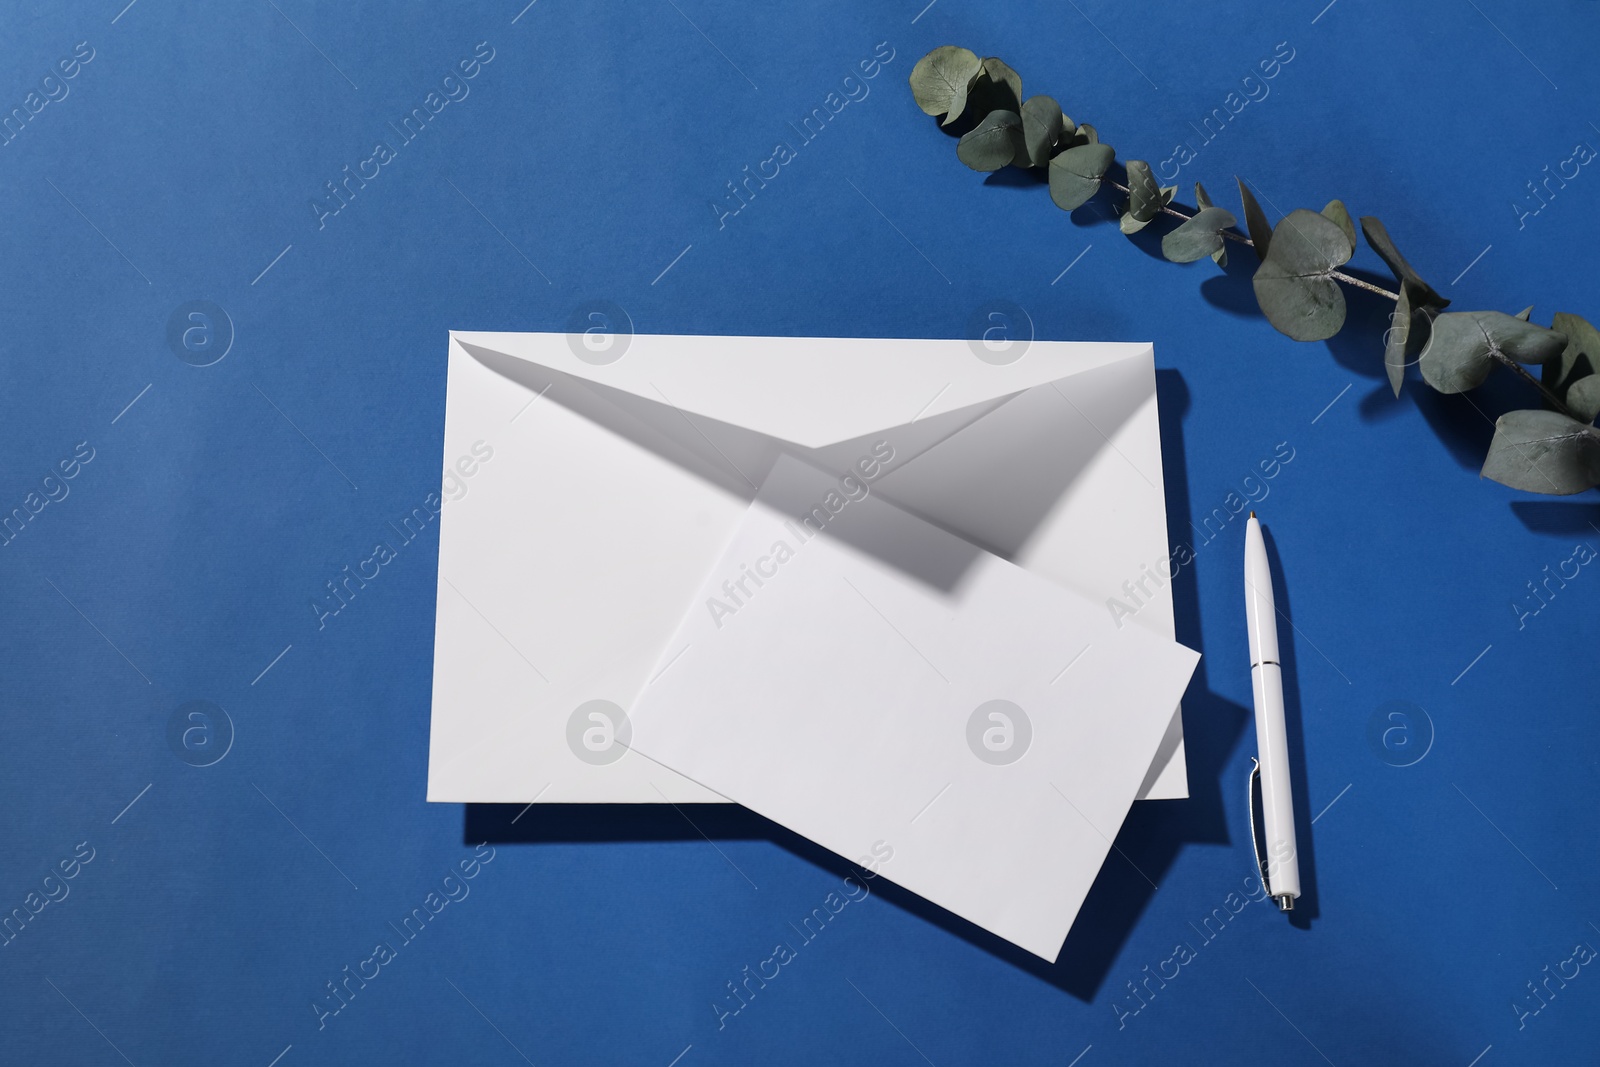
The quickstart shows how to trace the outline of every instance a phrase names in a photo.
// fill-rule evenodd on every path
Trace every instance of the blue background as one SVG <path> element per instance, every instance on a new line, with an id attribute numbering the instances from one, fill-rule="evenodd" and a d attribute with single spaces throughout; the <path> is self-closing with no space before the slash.
<path id="1" fill-rule="evenodd" d="M 1035 182 L 973 174 L 905 88 L 915 59 L 945 42 L 1000 56 L 1129 157 L 1163 161 L 1180 140 L 1200 146 L 1178 181 L 1234 206 L 1233 174 L 1254 180 L 1271 215 L 1339 198 L 1383 219 L 1411 260 L 1457 307 L 1597 314 L 1592 165 L 1532 216 L 1526 184 L 1600 137 L 1600 5 L 1582 0 L 1160 4 L 911 2 L 756 7 L 719 0 L 431 4 L 79 0 L 0 13 L 0 110 L 16 106 L 82 40 L 95 56 L 0 152 L 7 211 L 0 232 L 0 513 L 20 506 L 80 441 L 94 457 L 0 554 L 0 915 L 22 907 L 82 841 L 95 857 L 0 949 L 5 1062 L 83 1064 L 708 1064 L 1593 1063 L 1600 1032 L 1600 975 L 1586 967 L 1535 1014 L 1527 985 L 1600 936 L 1592 566 L 1539 606 L 1525 586 L 1600 537 L 1594 498 L 1534 499 L 1476 477 L 1495 414 L 1530 402 L 1514 383 L 1461 398 L 1389 393 L 1380 368 L 1384 302 L 1354 293 L 1346 331 L 1328 344 L 1293 344 L 1255 313 L 1244 247 L 1227 270 L 1162 262 L 1155 237 L 1118 234 L 1114 192 L 1067 216 Z M 1227 913 L 1251 869 L 1244 785 L 1253 750 L 1239 581 L 1242 522 L 1230 522 L 1176 581 L 1180 639 L 1206 654 L 1185 706 L 1192 800 L 1137 805 L 1057 965 L 1036 961 L 878 881 L 720 1030 L 712 1003 L 850 873 L 828 854 L 738 810 L 635 810 L 475 808 L 424 803 L 437 538 L 431 528 L 320 631 L 309 600 L 439 484 L 447 329 L 557 330 L 593 299 L 614 300 L 642 332 L 959 337 L 986 300 L 1020 303 L 1041 338 L 1153 340 L 1159 367 L 1173 541 L 1224 501 L 1282 441 L 1294 450 L 1261 504 L 1293 629 L 1285 653 L 1308 891 L 1292 923 L 1259 903 Z M 311 203 L 483 41 L 494 51 L 469 88 L 321 227 Z M 469 887 L 320 1029 L 313 1005 L 483 840 L 494 850 Z M 894 54 L 881 73 L 736 216 L 709 207 L 883 41 Z M 225 358 L 197 368 L 168 343 L 168 318 L 201 298 L 224 308 Z M 1193 129 L 1282 41 L 1294 57 L 1209 144 Z M 1182 942 L 1194 956 L 1152 999 L 1130 991 Z M 221 708 L 198 721 L 174 716 L 190 700 Z M 1352 268 L 1388 280 L 1365 246 Z"/>

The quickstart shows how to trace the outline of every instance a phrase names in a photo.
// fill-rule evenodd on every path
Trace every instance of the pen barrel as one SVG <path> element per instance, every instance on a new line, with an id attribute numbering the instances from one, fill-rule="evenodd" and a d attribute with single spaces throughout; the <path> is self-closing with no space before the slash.
<path id="1" fill-rule="evenodd" d="M 1259 522 L 1253 517 L 1247 522 L 1245 562 L 1245 594 L 1249 649 L 1252 664 L 1264 662 L 1278 663 L 1280 659 L 1274 591 L 1269 563 Z"/>
<path id="2" fill-rule="evenodd" d="M 1256 730 L 1259 757 L 1265 845 L 1264 859 L 1268 868 L 1268 892 L 1273 896 L 1298 897 L 1301 893 L 1281 675 L 1281 667 L 1275 663 L 1260 663 L 1252 668 Z"/>

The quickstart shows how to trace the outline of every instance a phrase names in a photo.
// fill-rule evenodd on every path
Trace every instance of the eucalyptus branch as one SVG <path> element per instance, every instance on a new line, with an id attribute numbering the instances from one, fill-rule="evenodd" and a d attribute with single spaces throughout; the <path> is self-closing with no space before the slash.
<path id="1" fill-rule="evenodd" d="M 1516 317 L 1499 311 L 1443 312 L 1450 302 L 1413 270 L 1377 217 L 1361 216 L 1359 231 L 1396 277 L 1397 292 L 1342 272 L 1358 245 L 1357 226 L 1342 200 L 1332 200 L 1320 211 L 1297 209 L 1272 225 L 1242 178 L 1238 184 L 1244 226 L 1233 213 L 1215 206 L 1200 183 L 1195 183 L 1195 212 L 1170 206 L 1178 188 L 1160 186 L 1148 161 L 1126 160 L 1127 185 L 1106 177 L 1117 156 L 1092 125 L 1072 122 L 1050 96 L 1023 97 L 1020 75 L 1004 62 L 955 46 L 941 46 L 921 58 L 910 73 L 910 87 L 922 112 L 964 129 L 955 153 L 972 170 L 991 172 L 1007 166 L 1047 168 L 1051 201 L 1065 212 L 1084 205 L 1107 183 L 1128 196 L 1119 224 L 1124 234 L 1135 234 L 1163 214 L 1180 221 L 1161 238 L 1162 255 L 1172 262 L 1189 263 L 1208 257 L 1225 267 L 1228 242 L 1250 246 L 1261 261 L 1251 280 L 1256 300 L 1271 326 L 1296 341 L 1331 339 L 1344 326 L 1348 308 L 1341 283 L 1397 302 L 1382 342 L 1382 362 L 1395 395 L 1400 395 L 1408 364 L 1417 362 L 1424 384 L 1442 393 L 1464 393 L 1481 385 L 1498 365 L 1507 368 L 1536 389 L 1549 409 L 1511 411 L 1499 418 L 1481 474 L 1514 488 L 1541 493 L 1573 494 L 1600 485 L 1600 432 L 1592 424 L 1600 410 L 1600 332 L 1579 316 L 1557 312 L 1549 328 L 1530 322 L 1531 307 Z M 1542 381 L 1523 365 L 1542 364 Z"/>

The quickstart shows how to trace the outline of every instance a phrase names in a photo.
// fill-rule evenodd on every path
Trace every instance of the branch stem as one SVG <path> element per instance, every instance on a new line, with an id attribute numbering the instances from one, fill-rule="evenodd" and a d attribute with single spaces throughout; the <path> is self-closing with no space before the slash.
<path id="1" fill-rule="evenodd" d="M 1332 270 L 1330 276 L 1353 287 L 1365 290 L 1397 302 L 1400 294 L 1337 270 Z M 1227 229 L 1220 231 L 1222 238 L 1253 247 L 1254 243 L 1250 238 Z M 1169 206 L 1162 206 L 1161 212 L 1186 221 L 1193 216 Z M 1106 183 L 1126 194 L 1131 195 L 1131 189 L 1121 184 L 1106 178 Z"/>
<path id="2" fill-rule="evenodd" d="M 1365 290 L 1384 297 L 1392 301 L 1398 302 L 1399 294 L 1347 274 L 1341 271 L 1335 270 L 1330 273 L 1332 277 L 1354 287 Z"/>
<path id="3" fill-rule="evenodd" d="M 1565 404 L 1519 363 L 1495 349 L 1492 354 L 1500 363 L 1509 368 L 1538 390 L 1549 405 L 1559 413 L 1582 422 Z"/>

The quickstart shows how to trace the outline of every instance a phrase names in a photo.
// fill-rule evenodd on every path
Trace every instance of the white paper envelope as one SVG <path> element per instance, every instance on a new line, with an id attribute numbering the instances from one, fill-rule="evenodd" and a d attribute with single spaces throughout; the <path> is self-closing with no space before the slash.
<path id="1" fill-rule="evenodd" d="M 988 363 L 964 340 L 615 335 L 610 348 L 595 351 L 584 336 L 555 333 L 453 333 L 449 349 L 428 799 L 451 802 L 710 802 L 723 798 L 627 750 L 627 713 L 706 573 L 717 560 L 779 455 L 787 452 L 823 470 L 866 478 L 884 498 L 1032 572 L 1103 603 L 1132 582 L 1139 609 L 1130 622 L 1171 639 L 1173 626 L 1153 365 L 1149 344 L 1032 342 L 1014 363 Z M 1174 712 L 1140 795 L 1155 798 L 1187 796 L 1180 716 Z"/>
<path id="2" fill-rule="evenodd" d="M 632 712 L 632 749 L 850 859 L 864 858 L 877 873 L 1039 956 L 1053 961 L 1112 844 L 1199 655 L 1142 627 L 1118 627 L 1101 605 L 1027 572 L 891 505 L 859 479 L 841 478 L 780 458 L 730 543 L 704 580 Z"/>

